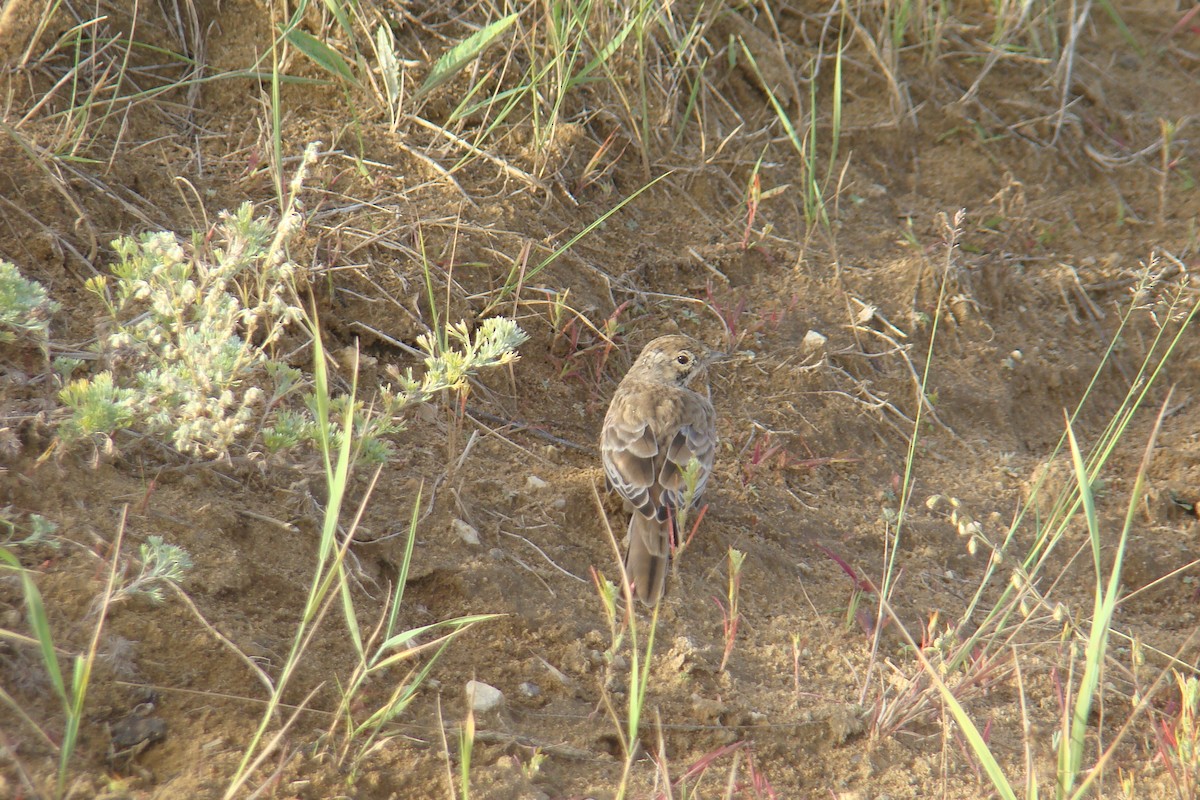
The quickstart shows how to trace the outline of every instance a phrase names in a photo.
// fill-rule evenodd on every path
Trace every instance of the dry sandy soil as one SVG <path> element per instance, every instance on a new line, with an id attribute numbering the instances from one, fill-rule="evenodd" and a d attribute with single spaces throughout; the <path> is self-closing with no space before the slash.
<path id="1" fill-rule="evenodd" d="M 368 749 L 321 739 L 354 656 L 338 613 L 328 616 L 284 699 L 306 705 L 248 786 L 262 797 L 452 798 L 466 682 L 476 678 L 504 692 L 502 708 L 477 716 L 470 786 L 479 798 L 612 798 L 621 778 L 630 651 L 613 641 L 590 571 L 618 574 L 606 524 L 624 526 L 620 507 L 606 500 L 594 445 L 609 395 L 644 341 L 677 330 L 735 354 L 708 375 L 722 441 L 700 531 L 675 567 L 658 625 L 631 795 L 689 797 L 985 798 L 994 792 L 895 620 L 934 658 L 981 627 L 989 634 L 948 678 L 1019 792 L 1028 775 L 1052 789 L 1055 734 L 1079 674 L 1078 629 L 1092 614 L 1092 560 L 1082 523 L 1072 522 L 1042 568 L 1030 616 L 1009 641 L 984 619 L 1009 581 L 1008 562 L 988 577 L 989 548 L 969 549 L 935 495 L 954 497 L 985 538 L 999 543 L 1023 509 L 1007 557 L 1032 549 L 1038 516 L 1073 478 L 1058 446 L 1069 409 L 1084 450 L 1097 443 L 1163 333 L 1197 302 L 1186 275 L 1199 265 L 1196 112 L 1200 107 L 1200 19 L 1169 2 L 1121 3 L 1125 34 L 1101 6 L 1091 6 L 1069 60 L 987 45 L 995 20 L 973 4 L 945 21 L 938 50 L 870 51 L 871 5 L 846 30 L 843 113 L 827 226 L 805 226 L 799 163 L 756 76 L 727 50 L 740 34 L 770 74 L 804 77 L 775 84 L 790 114 L 804 119 L 812 55 L 837 49 L 836 13 L 814 2 L 705 11 L 711 54 L 694 112 L 683 90 L 640 142 L 602 85 L 577 88 L 541 149 L 522 109 L 451 179 L 445 172 L 469 152 L 436 131 L 405 119 L 395 132 L 364 90 L 345 90 L 293 49 L 283 71 L 322 82 L 282 85 L 283 153 L 322 141 L 292 256 L 307 268 L 330 351 L 360 345 L 368 394 L 390 366 L 421 366 L 407 346 L 432 323 L 417 246 L 425 246 L 443 318 L 513 313 L 530 337 L 513 368 L 479 377 L 458 430 L 450 406 L 414 412 L 370 495 L 352 550 L 363 613 L 380 608 L 404 554 L 403 533 L 423 482 L 419 530 L 400 621 L 407 628 L 478 612 L 504 615 L 474 627 L 446 649 L 413 703 Z M 151 534 L 187 549 L 196 565 L 165 603 L 122 602 L 108 614 L 69 781 L 71 797 L 220 798 L 262 715 L 265 689 L 235 648 L 276 678 L 311 580 L 325 479 L 310 451 L 266 462 L 201 463 L 125 434 L 111 451 L 52 448 L 58 390 L 36 348 L 0 349 L 0 502 L 18 522 L 34 512 L 57 522 L 61 547 L 16 549 L 42 589 L 64 669 L 88 646 L 123 509 L 125 559 Z M 204 231 L 216 212 L 249 200 L 271 210 L 269 83 L 228 77 L 144 97 L 91 124 L 73 159 L 63 156 L 66 54 L 50 47 L 76 20 L 64 4 L 31 46 L 42 3 L 9 0 L 0 19 L 6 126 L 0 138 L 0 252 L 61 302 L 50 336 L 64 350 L 93 342 L 103 309 L 82 283 L 112 262 L 111 239 L 143 230 Z M 1191 332 L 1164 364 L 1104 467 L 1098 508 L 1109 559 L 1156 415 L 1174 386 L 1129 542 L 1107 673 L 1087 743 L 1086 765 L 1113 742 L 1098 795 L 1186 796 L 1162 744 L 1179 717 L 1173 677 L 1196 665 L 1198 523 L 1187 503 L 1200 500 L 1199 349 Z M 135 49 L 129 79 L 141 92 L 187 73 L 163 52 L 188 53 L 211 76 L 249 68 L 267 53 L 281 10 L 253 2 L 200 0 L 185 7 L 140 3 L 135 38 L 161 49 Z M 386 7 L 417 83 L 436 56 L 487 18 L 479 7 L 414 3 Z M 5 705 L 0 707 L 0 796 L 51 796 L 57 754 Z M 64 722 L 34 648 L 0 641 L 0 687 L 57 741 Z M 673 170 L 492 309 L 524 247 L 536 263 L 650 180 Z M 111 731 L 148 697 L 166 736 L 125 759 L 109 758 Z M 421 117 L 442 124 L 471 83 L 511 58 L 500 43 L 420 106 Z M 729 548 L 745 552 L 734 646 L 722 670 Z M 27 635 L 20 581 L 0 576 L 0 628 Z M 832 61 L 819 74 L 819 160 L 829 157 Z M 366 687 L 357 710 L 383 703 L 410 663 Z M 126 30 L 134 5 L 121 0 L 79 14 L 107 14 L 106 32 Z M 889 561 L 894 618 L 881 625 L 878 595 Z M 554 325 L 548 300 L 568 289 L 568 313 Z M 763 198 L 750 219 L 746 188 L 756 173 Z M 1161 280 L 1133 293 L 1150 259 Z M 911 499 L 899 532 L 894 524 L 907 485 Z M 367 470 L 352 484 L 353 501 L 366 495 Z M 1151 696 L 1127 727 L 1136 692 Z M 956 240 L 946 221 L 967 209 Z M 317 8 L 303 28 L 323 33 Z M 288 356 L 307 370 L 308 347 Z"/>

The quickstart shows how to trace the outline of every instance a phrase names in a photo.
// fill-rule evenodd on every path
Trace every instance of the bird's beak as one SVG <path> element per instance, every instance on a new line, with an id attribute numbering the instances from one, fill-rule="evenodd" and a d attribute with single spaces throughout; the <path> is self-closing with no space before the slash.
<path id="1" fill-rule="evenodd" d="M 702 360 L 702 367 L 706 368 L 714 364 L 730 360 L 733 356 L 733 354 L 720 351 L 710 350 Z"/>

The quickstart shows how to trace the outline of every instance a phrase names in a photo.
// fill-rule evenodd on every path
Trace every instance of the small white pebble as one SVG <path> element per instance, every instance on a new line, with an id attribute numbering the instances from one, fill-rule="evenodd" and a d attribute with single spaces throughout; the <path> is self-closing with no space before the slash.
<path id="1" fill-rule="evenodd" d="M 477 713 L 486 713 L 496 709 L 503 704 L 504 698 L 503 693 L 497 688 L 485 683 L 471 679 L 466 685 L 466 693 L 473 710 Z"/>
<path id="2" fill-rule="evenodd" d="M 550 485 L 546 481 L 535 475 L 530 475 L 527 479 L 525 488 L 530 491 L 538 491 L 546 488 Z"/>
<path id="3" fill-rule="evenodd" d="M 468 523 L 457 518 L 452 521 L 451 526 L 452 531 L 464 542 L 473 546 L 479 546 L 481 542 L 478 531 Z"/>
<path id="4" fill-rule="evenodd" d="M 809 330 L 805 335 L 801 345 L 802 352 L 809 353 L 824 350 L 828 337 L 814 330 Z"/>

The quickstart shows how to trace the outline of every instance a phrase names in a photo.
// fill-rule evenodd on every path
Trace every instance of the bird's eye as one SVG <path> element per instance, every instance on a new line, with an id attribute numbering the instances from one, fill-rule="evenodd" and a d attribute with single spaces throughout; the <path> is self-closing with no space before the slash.
<path id="1" fill-rule="evenodd" d="M 688 365 L 691 361 L 691 356 L 686 353 L 682 353 L 676 357 L 677 363 L 683 366 Z"/>

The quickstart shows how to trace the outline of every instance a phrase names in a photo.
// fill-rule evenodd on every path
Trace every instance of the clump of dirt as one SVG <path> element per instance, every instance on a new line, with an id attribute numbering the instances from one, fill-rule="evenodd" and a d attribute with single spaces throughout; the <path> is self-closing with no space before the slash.
<path id="1" fill-rule="evenodd" d="M 838 161 L 827 188 L 829 225 L 809 225 L 798 158 L 781 131 L 766 88 L 799 120 L 809 111 L 786 93 L 789 60 L 830 41 L 825 10 L 802 4 L 769 15 L 725 9 L 719 29 L 784 45 L 755 74 L 739 51 L 713 59 L 704 75 L 725 105 L 646 160 L 615 112 L 575 114 L 539 146 L 532 120 L 456 169 L 471 145 L 449 119 L 466 87 L 451 83 L 423 111 L 435 124 L 403 134 L 337 87 L 293 50 L 283 91 L 282 153 L 326 141 L 308 189 L 295 260 L 313 266 L 309 286 L 329 353 L 362 352 L 360 387 L 379 386 L 388 366 L 421 368 L 414 341 L 437 322 L 513 314 L 531 337 L 513 369 L 480 376 L 461 405 L 433 403 L 413 414 L 377 480 L 355 475 L 350 504 L 366 501 L 350 552 L 357 605 L 381 609 L 402 568 L 409 520 L 419 499 L 416 547 L 397 623 L 404 631 L 471 614 L 492 613 L 444 650 L 411 705 L 369 745 L 325 736 L 354 658 L 345 624 L 331 612 L 298 667 L 270 732 L 284 730 L 251 782 L 273 797 L 453 797 L 470 679 L 501 690 L 500 705 L 473 713 L 472 795 L 479 797 L 611 797 L 623 778 L 627 694 L 635 676 L 628 632 L 617 647 L 593 576 L 616 580 L 623 511 L 605 494 L 595 444 L 609 395 L 644 341 L 679 331 L 732 354 L 708 376 L 721 442 L 699 532 L 675 562 L 657 625 L 630 797 L 664 797 L 663 772 L 691 787 L 735 785 L 739 797 L 982 797 L 988 781 L 951 724 L 914 655 L 969 638 L 1011 579 L 988 562 L 1036 548 L 1034 521 L 1076 477 L 1061 443 L 1067 419 L 1087 446 L 1118 416 L 1129 426 L 1096 485 L 1108 560 L 1159 408 L 1166 409 L 1129 542 L 1118 625 L 1156 669 L 1195 667 L 1199 476 L 1196 343 L 1183 339 L 1137 404 L 1120 404 L 1196 300 L 1186 278 L 1197 263 L 1194 152 L 1180 109 L 1200 108 L 1193 32 L 1146 3 L 1120 9 L 1125 26 L 1094 12 L 1062 77 L 1041 59 L 988 48 L 989 18 L 947 22 L 944 52 L 873 52 L 847 39 Z M 55 522 L 60 545 L 16 548 L 40 588 L 62 663 L 87 650 L 112 561 L 154 535 L 187 550 L 195 565 L 160 605 L 138 598 L 110 609 L 98 647 L 69 785 L 71 797 L 222 797 L 263 715 L 266 683 L 279 678 L 311 583 L 326 487 L 317 459 L 196 463 L 127 436 L 108 452 L 55 448 L 56 385 L 44 353 L 8 345 L 0 378 L 0 504 L 18 521 L 37 513 Z M 103 309 L 83 284 L 112 258 L 105 242 L 138 229 L 205 230 L 215 211 L 274 199 L 266 108 L 246 100 L 270 94 L 249 75 L 176 88 L 131 105 L 87 146 L 116 156 L 94 164 L 42 151 L 61 144 L 66 116 L 33 117 L 0 143 L 1 255 L 57 299 L 51 357 L 94 343 Z M 1066 654 L 1063 620 L 1083 626 L 1091 612 L 1087 531 L 1075 521 L 1043 571 L 1046 606 L 1029 638 L 988 654 L 962 698 L 1005 771 L 1024 780 L 1027 743 L 1043 784 L 1053 783 Z M 64 714 L 28 637 L 21 580 L 9 571 L 0 582 L 0 682 L 14 702 L 0 710 L 0 794 L 52 794 Z M 189 54 L 211 71 L 246 69 L 270 49 L 279 19 L 266 5 L 189 4 L 189 25 L 140 21 L 141 40 Z M 17 1 L 0 18 L 10 107 L 28 109 L 63 75 L 62 57 L 25 59 L 9 45 L 34 33 Z M 412 5 L 391 12 L 399 46 L 425 64 L 472 28 L 443 7 Z M 1177 791 L 1153 750 L 1155 719 L 1144 713 L 1108 765 L 1134 771 L 1143 797 Z M 1154 680 L 1126 653 L 1117 655 L 1096 734 L 1111 742 L 1134 694 Z M 423 653 L 367 684 L 354 711 L 382 706 Z M 660 173 L 674 169 L 542 269 L 541 260 Z M 730 548 L 746 553 L 737 589 L 738 623 L 727 658 Z M 39 54 L 73 23 L 59 11 L 36 42 Z M 190 65 L 164 77 L 137 61 L 126 80 L 177 81 Z M 816 78 L 820 99 L 833 91 L 830 63 Z M 109 27 L 145 10 L 118 3 Z M 337 379 L 349 384 L 351 358 L 336 358 Z M 878 612 L 886 573 L 891 617 Z M 505 63 L 488 50 L 478 74 Z"/>

